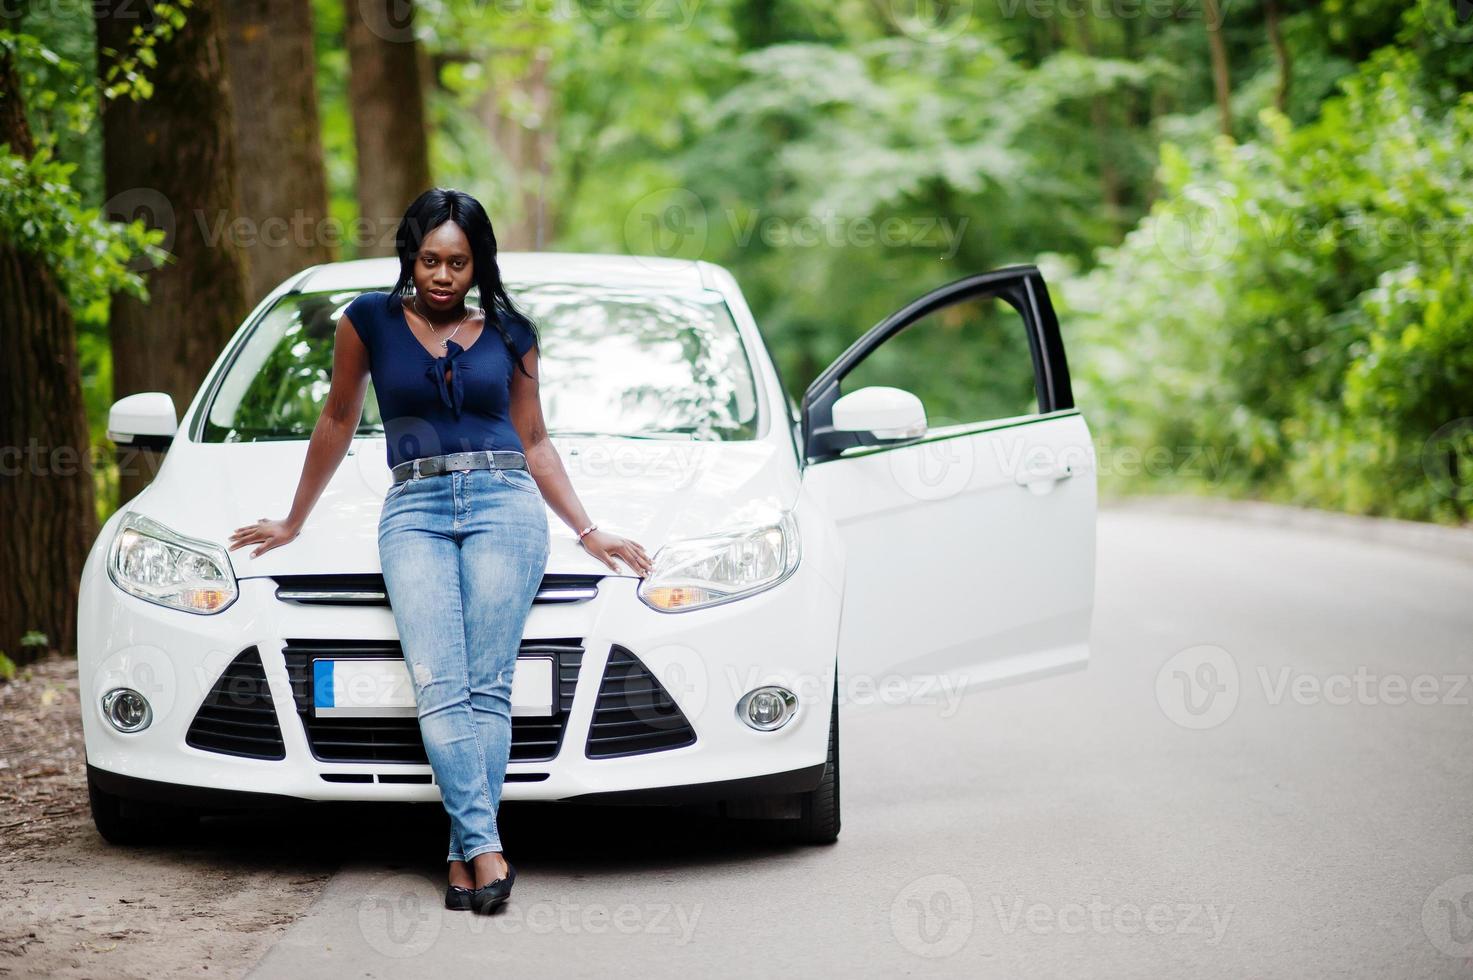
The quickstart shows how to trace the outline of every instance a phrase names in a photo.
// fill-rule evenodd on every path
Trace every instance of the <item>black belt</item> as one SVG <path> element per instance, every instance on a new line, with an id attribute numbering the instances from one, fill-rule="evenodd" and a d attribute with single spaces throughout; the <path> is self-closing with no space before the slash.
<path id="1" fill-rule="evenodd" d="M 400 463 L 391 469 L 394 483 L 457 471 L 481 469 L 528 469 L 523 452 L 511 450 L 461 452 L 418 458 Z"/>

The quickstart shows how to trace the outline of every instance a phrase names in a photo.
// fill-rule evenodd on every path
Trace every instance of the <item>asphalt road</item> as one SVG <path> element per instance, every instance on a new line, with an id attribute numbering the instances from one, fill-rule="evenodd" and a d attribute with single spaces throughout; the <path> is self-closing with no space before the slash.
<path id="1" fill-rule="evenodd" d="M 344 862 L 315 905 L 256 966 L 250 977 L 456 975 L 594 977 L 635 969 L 645 976 L 742 975 L 1179 977 L 1468 976 L 1473 962 L 1473 564 L 1342 538 L 1172 514 L 1102 513 L 1093 657 L 1089 670 L 966 695 L 959 703 L 841 709 L 844 828 L 834 847 L 791 848 L 732 840 L 704 821 L 648 811 L 504 806 L 503 827 L 520 880 L 501 916 L 443 911 L 440 828 L 354 810 L 349 836 L 330 823 L 312 830 L 324 849 L 347 848 Z"/>

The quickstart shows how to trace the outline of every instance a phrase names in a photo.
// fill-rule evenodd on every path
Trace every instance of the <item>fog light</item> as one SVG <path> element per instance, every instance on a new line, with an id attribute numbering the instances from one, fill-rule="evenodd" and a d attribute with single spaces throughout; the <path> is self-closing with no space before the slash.
<path id="1" fill-rule="evenodd" d="M 767 686 L 755 689 L 742 697 L 737 706 L 738 715 L 748 726 L 760 731 L 770 731 L 783 727 L 797 712 L 797 698 L 790 690 L 775 686 Z"/>
<path id="2" fill-rule="evenodd" d="M 152 719 L 152 712 L 148 701 L 141 693 L 129 688 L 115 688 L 102 696 L 101 702 L 104 715 L 117 730 L 127 733 L 135 732 L 147 727 Z"/>

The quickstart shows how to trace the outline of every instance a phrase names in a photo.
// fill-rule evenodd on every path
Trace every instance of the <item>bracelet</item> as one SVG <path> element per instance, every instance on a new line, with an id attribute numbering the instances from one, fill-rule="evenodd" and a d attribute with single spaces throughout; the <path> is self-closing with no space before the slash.
<path id="1" fill-rule="evenodd" d="M 596 529 L 597 529 L 597 524 L 590 524 L 590 525 L 578 533 L 578 539 L 580 544 L 582 543 L 582 539 L 589 533 Z"/>

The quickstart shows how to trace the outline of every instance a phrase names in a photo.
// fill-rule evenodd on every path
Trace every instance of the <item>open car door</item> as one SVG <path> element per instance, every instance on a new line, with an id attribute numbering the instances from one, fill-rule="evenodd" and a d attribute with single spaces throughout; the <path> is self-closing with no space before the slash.
<path id="1" fill-rule="evenodd" d="M 994 684 L 1086 665 L 1093 603 L 1096 502 L 1094 454 L 1088 426 L 1074 405 L 1059 327 L 1042 276 L 1034 266 L 1017 266 L 960 279 L 922 296 L 873 327 L 828 367 L 806 391 L 801 408 L 805 484 L 835 518 L 845 546 L 846 568 L 838 668 L 850 682 L 861 676 L 881 692 L 899 676 L 915 692 L 940 680 L 957 688 Z"/>

